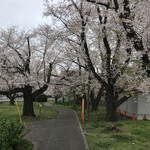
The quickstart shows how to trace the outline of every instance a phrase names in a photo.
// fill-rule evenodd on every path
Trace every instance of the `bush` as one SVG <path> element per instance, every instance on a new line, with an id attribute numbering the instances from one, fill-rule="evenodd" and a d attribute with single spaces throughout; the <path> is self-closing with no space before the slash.
<path id="1" fill-rule="evenodd" d="M 0 121 L 0 150 L 12 150 L 16 149 L 18 145 L 22 142 L 24 135 L 22 134 L 24 129 L 24 124 L 20 122 L 14 120 L 10 120 L 2 119 Z"/>
<path id="2" fill-rule="evenodd" d="M 47 102 L 47 96 L 43 94 L 41 96 L 40 94 L 37 98 L 36 96 L 36 101 L 40 103 L 43 102 Z"/>

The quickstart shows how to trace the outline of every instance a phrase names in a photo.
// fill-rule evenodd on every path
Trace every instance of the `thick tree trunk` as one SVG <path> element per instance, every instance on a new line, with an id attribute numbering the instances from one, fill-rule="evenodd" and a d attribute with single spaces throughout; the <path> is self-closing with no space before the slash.
<path id="1" fill-rule="evenodd" d="M 11 94 L 9 95 L 10 94 L 6 95 L 8 99 L 9 97 L 10 101 L 10 105 L 14 105 L 14 102 L 16 94 Z"/>
<path id="2" fill-rule="evenodd" d="M 106 106 L 106 120 L 109 121 L 113 122 L 117 120 L 116 112 L 116 108 L 114 104 L 112 103 Z"/>
<path id="3" fill-rule="evenodd" d="M 35 116 L 33 106 L 32 90 L 32 87 L 30 86 L 25 86 L 23 92 L 24 103 L 23 110 L 23 116 Z"/>
<path id="4" fill-rule="evenodd" d="M 109 121 L 113 122 L 117 120 L 116 109 L 115 99 L 114 92 L 114 87 L 111 85 L 109 85 L 106 89 L 106 98 L 105 96 L 106 102 L 106 120 Z"/>
<path id="5" fill-rule="evenodd" d="M 63 104 L 65 102 L 65 98 L 63 97 L 62 101 L 63 99 Z"/>
<path id="6" fill-rule="evenodd" d="M 9 100 L 10 98 L 10 105 L 14 105 L 14 97 L 10 97 Z"/>

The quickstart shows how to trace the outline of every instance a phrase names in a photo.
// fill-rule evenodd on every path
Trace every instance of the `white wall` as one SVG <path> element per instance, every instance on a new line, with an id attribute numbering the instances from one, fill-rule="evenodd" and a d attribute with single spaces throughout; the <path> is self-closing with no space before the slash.
<path id="1" fill-rule="evenodd" d="M 150 94 L 143 93 L 139 93 L 138 96 L 138 119 L 143 119 L 145 117 L 148 119 L 150 119 Z"/>
<path id="2" fill-rule="evenodd" d="M 130 113 L 131 113 L 131 116 L 134 112 L 136 114 L 138 111 L 138 96 L 134 96 L 130 98 L 129 98 L 127 102 L 125 103 L 127 103 L 126 107 L 126 111 Z"/>
<path id="3" fill-rule="evenodd" d="M 137 105 L 138 107 L 137 102 L 137 96 L 135 96 L 130 98 L 129 97 L 128 101 L 125 102 L 118 107 L 120 108 L 122 115 L 124 112 L 125 111 L 126 111 L 126 115 L 128 116 L 132 116 L 134 112 L 135 116 L 136 115 L 138 110 L 136 109 L 138 108 Z"/>
<path id="4" fill-rule="evenodd" d="M 125 110 L 126 112 L 126 102 L 125 102 L 118 107 L 120 108 L 122 115 L 124 112 Z"/>
<path id="5" fill-rule="evenodd" d="M 138 96 L 138 113 L 141 114 L 150 114 L 150 94 L 147 94 L 143 93 L 145 94 L 140 93 Z"/>
<path id="6" fill-rule="evenodd" d="M 150 94 L 142 93 L 140 93 L 128 99 L 128 101 L 124 103 L 120 106 L 118 107 L 121 109 L 121 113 L 124 114 L 124 111 L 126 111 L 127 116 L 131 116 L 132 118 L 134 112 L 136 118 L 140 120 L 144 119 L 144 117 L 145 117 L 150 120 Z"/>

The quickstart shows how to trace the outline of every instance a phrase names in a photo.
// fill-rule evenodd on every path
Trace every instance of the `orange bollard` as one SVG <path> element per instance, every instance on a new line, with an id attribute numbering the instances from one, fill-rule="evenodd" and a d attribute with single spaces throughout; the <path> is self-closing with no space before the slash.
<path id="1" fill-rule="evenodd" d="M 124 118 L 126 118 L 126 111 L 124 111 Z"/>
<path id="2" fill-rule="evenodd" d="M 119 115 L 121 115 L 121 110 L 119 108 Z"/>
<path id="3" fill-rule="evenodd" d="M 135 116 L 133 112 L 133 115 L 132 120 L 135 120 Z"/>
<path id="4" fill-rule="evenodd" d="M 82 100 L 82 120 L 84 124 L 84 115 L 85 109 L 84 111 L 85 107 L 84 109 L 85 103 L 84 97 Z"/>

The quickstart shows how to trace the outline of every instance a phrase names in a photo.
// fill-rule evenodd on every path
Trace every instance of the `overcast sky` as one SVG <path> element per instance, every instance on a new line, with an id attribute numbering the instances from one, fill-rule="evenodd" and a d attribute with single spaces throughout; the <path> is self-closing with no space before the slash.
<path id="1" fill-rule="evenodd" d="M 38 25 L 36 24 L 41 24 L 45 22 L 47 22 L 48 23 L 50 19 L 48 18 L 42 17 L 43 15 L 44 8 L 43 4 L 43 0 L 0 0 L 0 28 L 4 28 L 9 27 L 12 25 L 18 26 L 22 28 L 30 29 L 30 28 L 35 27 Z"/>

